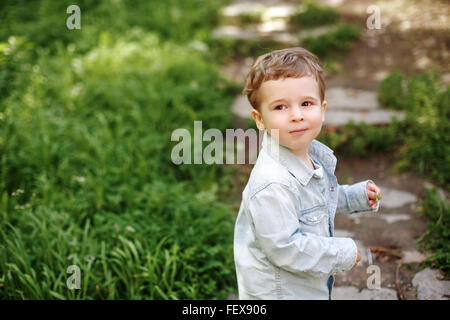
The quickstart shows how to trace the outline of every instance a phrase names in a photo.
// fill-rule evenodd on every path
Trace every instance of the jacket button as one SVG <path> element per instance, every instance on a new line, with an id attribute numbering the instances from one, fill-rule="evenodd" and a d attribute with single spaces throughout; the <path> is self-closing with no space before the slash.
<path id="1" fill-rule="evenodd" d="M 334 192 L 335 188 L 332 186 L 331 188 L 330 186 L 330 191 L 333 192 Z"/>

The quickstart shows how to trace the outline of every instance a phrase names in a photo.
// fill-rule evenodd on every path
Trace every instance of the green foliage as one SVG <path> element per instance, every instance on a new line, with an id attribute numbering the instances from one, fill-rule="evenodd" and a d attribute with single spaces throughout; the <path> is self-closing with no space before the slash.
<path id="1" fill-rule="evenodd" d="M 440 269 L 444 271 L 448 278 L 450 275 L 450 202 L 442 199 L 438 196 L 436 188 L 426 189 L 426 196 L 421 202 L 421 206 L 419 212 L 428 219 L 426 224 L 427 230 L 417 239 L 420 249 L 430 250 L 434 253 L 425 261 L 425 265 Z"/>
<path id="2" fill-rule="evenodd" d="M 403 124 L 403 130 L 398 132 L 404 136 L 404 146 L 401 150 L 399 156 L 401 159 L 398 164 L 398 169 L 405 169 L 414 170 L 419 173 L 429 177 L 434 181 L 441 185 L 448 187 L 450 184 L 450 138 L 448 134 L 450 131 L 450 85 L 445 88 L 440 84 L 438 73 L 431 71 L 416 75 L 411 76 L 408 82 L 406 94 L 406 118 Z"/>
<path id="3" fill-rule="evenodd" d="M 25 64 L 31 60 L 32 56 L 31 51 L 33 47 L 33 43 L 28 42 L 22 37 L 12 37 L 11 35 L 7 42 L 0 42 L 0 96 L 4 97 L 8 96 L 10 92 L 14 90 L 18 84 L 17 83 L 16 78 L 20 73 Z"/>
<path id="4" fill-rule="evenodd" d="M 391 152 L 395 151 L 399 142 L 396 126 L 393 124 L 389 126 L 381 127 L 374 126 L 363 123 L 355 123 L 351 121 L 335 130 L 322 130 L 317 139 L 325 144 L 338 153 L 353 156 L 366 157 L 375 152 Z M 398 123 L 394 117 L 393 123 Z"/>
<path id="5" fill-rule="evenodd" d="M 269 39 L 247 40 L 241 39 L 221 38 L 216 39 L 208 39 L 206 42 L 210 48 L 211 56 L 215 58 L 220 63 L 227 63 L 230 59 L 244 57 L 257 57 L 268 52 L 275 50 L 282 49 L 283 45 L 273 40 Z"/>
<path id="6" fill-rule="evenodd" d="M 2 30 L 0 48 L 0 243 L 0 294 L 1 299 L 225 299 L 230 291 L 236 291 L 232 248 L 234 215 L 226 200 L 234 189 L 230 178 L 232 167 L 201 165 L 174 165 L 171 160 L 172 147 L 179 141 L 171 141 L 171 133 L 178 128 L 187 128 L 192 134 L 194 120 L 203 120 L 203 128 L 225 129 L 232 126 L 229 108 L 237 88 L 220 76 L 216 66 L 201 52 L 182 41 L 192 29 L 209 30 L 211 4 L 196 12 L 196 2 L 169 1 L 170 4 L 155 2 L 81 2 L 82 28 L 76 37 L 65 28 L 66 2 L 54 6 L 48 1 L 36 1 L 19 7 L 10 2 L 1 2 L 0 12 L 10 23 L 7 31 Z M 153 17 L 177 6 L 182 9 L 199 13 L 178 24 L 163 27 L 162 19 L 151 21 Z M 81 268 L 81 290 L 68 290 L 66 268 L 74 264 Z M 62 8 L 63 31 L 49 27 L 60 15 L 58 8 Z M 91 12 L 100 13 L 98 23 L 89 24 Z M 39 20 L 34 30 L 24 17 Z M 104 26 L 117 20 L 110 28 Z"/>
<path id="7" fill-rule="evenodd" d="M 260 12 L 257 12 L 253 13 L 247 13 L 238 15 L 235 20 L 237 21 L 234 23 L 241 27 L 244 27 L 249 24 L 260 23 L 262 19 L 262 13 Z M 233 22 L 230 23 L 233 24 Z"/>
<path id="8" fill-rule="evenodd" d="M 379 83 L 377 93 L 378 100 L 382 106 L 388 108 L 398 110 L 406 109 L 408 105 L 406 100 L 405 79 L 403 75 L 400 71 L 392 71 L 388 76 Z"/>
<path id="9" fill-rule="evenodd" d="M 305 6 L 305 10 L 296 14 L 291 17 L 291 22 L 299 25 L 304 28 L 309 28 L 336 23 L 339 19 L 339 12 L 334 9 L 330 7 L 321 6 L 313 2 L 307 2 Z"/>
<path id="10" fill-rule="evenodd" d="M 184 43 L 193 39 L 200 40 L 207 38 L 212 27 L 218 23 L 219 9 L 228 1 L 224 0 L 213 0 L 209 1 L 197 0 L 186 1 L 182 0 L 150 1 L 145 0 L 125 1 L 121 0 L 117 1 L 112 0 L 102 1 L 80 0 L 75 3 L 70 0 L 53 1 L 49 0 L 3 0 L 0 4 L 0 20 L 2 24 L 0 31 L 0 41 L 6 41 L 10 35 L 27 36 L 29 40 L 41 47 L 53 49 L 58 41 L 66 45 L 77 41 L 77 50 L 85 51 L 96 45 L 99 34 L 105 31 L 113 35 L 119 36 L 126 30 L 138 27 L 144 30 L 158 34 L 161 39 Z M 79 5 L 81 13 L 81 30 L 67 30 L 66 21 L 70 15 L 66 13 L 67 7 L 73 4 Z"/>
<path id="11" fill-rule="evenodd" d="M 360 36 L 360 29 L 359 25 L 355 24 L 338 23 L 335 28 L 328 32 L 317 37 L 309 36 L 303 39 L 303 45 L 309 50 L 321 58 L 327 58 L 331 57 L 336 58 L 340 58 L 352 48 L 354 43 Z"/>

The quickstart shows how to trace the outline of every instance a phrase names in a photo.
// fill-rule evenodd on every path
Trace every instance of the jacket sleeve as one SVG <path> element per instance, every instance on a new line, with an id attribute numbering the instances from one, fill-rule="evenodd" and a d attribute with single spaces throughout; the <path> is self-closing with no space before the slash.
<path id="1" fill-rule="evenodd" d="M 372 180 L 366 180 L 350 185 L 338 185 L 338 200 L 336 212 L 339 213 L 344 213 L 348 214 L 364 212 L 377 212 L 379 208 L 380 202 L 379 200 L 376 204 L 375 210 L 372 210 L 366 190 L 366 186 L 368 182 L 374 183 Z"/>
<path id="2" fill-rule="evenodd" d="M 308 273 L 317 277 L 323 277 L 333 273 L 351 269 L 356 261 L 357 249 L 355 242 L 350 238 L 324 237 L 301 231 L 296 206 L 297 200 L 293 191 L 287 186 L 276 183 L 272 183 L 249 199 L 247 209 L 253 222 L 255 235 L 257 241 L 269 259 L 274 265 L 294 273 Z"/>

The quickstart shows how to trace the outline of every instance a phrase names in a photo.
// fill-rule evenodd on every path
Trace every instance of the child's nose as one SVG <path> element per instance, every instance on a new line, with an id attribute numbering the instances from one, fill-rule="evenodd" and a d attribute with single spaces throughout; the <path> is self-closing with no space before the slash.
<path id="1" fill-rule="evenodd" d="M 303 111 L 301 107 L 302 106 L 296 106 L 292 108 L 291 109 L 291 120 L 293 121 L 297 121 L 304 120 L 304 116 Z"/>

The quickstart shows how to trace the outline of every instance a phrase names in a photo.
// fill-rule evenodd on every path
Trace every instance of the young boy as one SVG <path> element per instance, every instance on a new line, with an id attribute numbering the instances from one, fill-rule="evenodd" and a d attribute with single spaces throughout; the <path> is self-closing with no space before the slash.
<path id="1" fill-rule="evenodd" d="M 379 205 L 374 194 L 381 195 L 380 190 L 370 179 L 351 185 L 339 185 L 334 174 L 336 159 L 331 149 L 315 139 L 321 130 L 327 104 L 324 100 L 324 82 L 322 78 L 323 71 L 314 55 L 302 48 L 289 48 L 272 52 L 258 57 L 250 71 L 243 91 L 253 108 L 252 116 L 260 130 L 265 130 L 261 149 L 247 185 L 243 192 L 243 198 L 235 226 L 234 253 L 240 299 L 330 299 L 335 273 L 353 268 L 360 261 L 360 253 L 353 239 L 333 237 L 335 213 L 378 212 Z"/>

